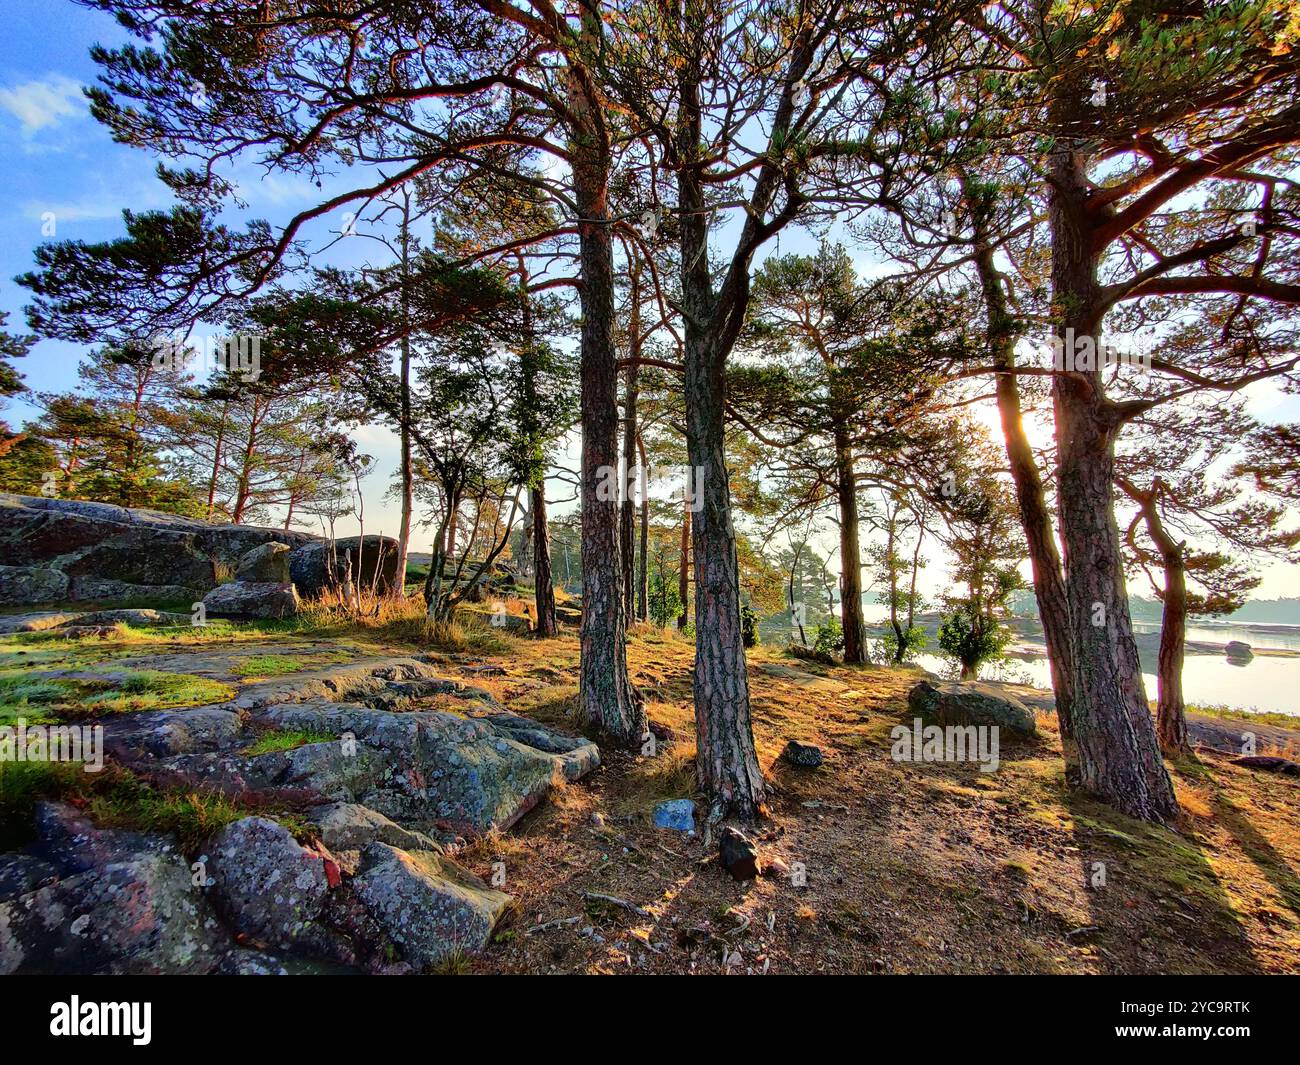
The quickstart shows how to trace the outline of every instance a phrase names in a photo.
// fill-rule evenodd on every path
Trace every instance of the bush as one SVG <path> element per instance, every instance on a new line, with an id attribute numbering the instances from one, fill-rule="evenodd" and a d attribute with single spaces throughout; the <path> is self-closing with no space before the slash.
<path id="1" fill-rule="evenodd" d="M 901 642 L 901 651 L 899 646 L 900 640 L 892 627 L 887 627 L 881 640 L 881 649 L 887 661 L 901 662 L 924 649 L 928 641 L 928 635 L 922 627 L 914 625 L 904 630 Z"/>
<path id="2" fill-rule="evenodd" d="M 661 627 L 674 624 L 681 613 L 681 604 L 678 586 L 675 574 L 667 578 L 661 570 L 656 569 L 650 574 L 647 605 L 651 620 Z"/>
<path id="3" fill-rule="evenodd" d="M 814 634 L 814 651 L 819 654 L 828 655 L 834 655 L 842 653 L 844 646 L 844 635 L 839 619 L 830 616 L 827 621 L 817 627 Z"/>
<path id="4" fill-rule="evenodd" d="M 995 619 L 962 606 L 951 616 L 943 620 L 938 633 L 938 642 L 942 651 L 960 664 L 962 680 L 977 677 L 979 666 L 999 657 L 1010 638 L 1010 633 Z"/>
<path id="5" fill-rule="evenodd" d="M 760 620 L 750 604 L 741 604 L 741 623 L 743 647 L 752 648 L 760 642 L 758 626 Z"/>

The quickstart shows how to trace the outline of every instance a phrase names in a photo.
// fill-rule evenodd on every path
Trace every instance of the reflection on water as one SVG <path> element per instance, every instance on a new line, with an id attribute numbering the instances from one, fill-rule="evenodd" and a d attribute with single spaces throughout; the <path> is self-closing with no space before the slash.
<path id="1" fill-rule="evenodd" d="M 1230 623 L 1197 622 L 1188 626 L 1186 638 L 1190 641 L 1201 641 L 1222 644 L 1235 640 L 1247 643 L 1254 648 L 1270 648 L 1300 651 L 1300 626 L 1271 625 L 1266 627 L 1268 631 Z M 1136 633 L 1157 633 L 1161 630 L 1159 624 L 1134 622 L 1132 627 Z"/>
<path id="2" fill-rule="evenodd" d="M 1244 666 L 1230 664 L 1226 658 L 1213 655 L 1188 655 L 1185 661 L 1183 673 L 1184 697 L 1189 704 L 1216 705 L 1300 715 L 1300 659 L 1257 657 Z M 1038 658 L 1027 661 L 1013 660 L 994 664 L 981 672 L 981 678 L 1024 683 L 1047 689 L 1051 687 L 1050 672 L 1046 659 Z M 926 669 L 944 676 L 953 675 L 951 665 L 939 656 L 921 654 L 916 657 L 916 663 Z M 1154 661 L 1148 662 L 1143 655 L 1144 677 L 1148 698 L 1154 700 L 1157 693 Z M 1263 647 L 1260 641 L 1247 641 Z"/>
<path id="3" fill-rule="evenodd" d="M 1184 697 L 1189 704 L 1216 705 L 1300 715 L 1300 658 L 1256 657 L 1245 665 L 1231 663 L 1221 654 L 1187 654 L 1183 672 Z M 1201 621 L 1188 626 L 1187 640 L 1221 645 L 1236 639 L 1258 649 L 1268 648 L 1300 651 L 1300 626 L 1271 625 L 1257 626 Z M 1026 660 L 1012 659 L 986 667 L 981 673 L 982 678 L 1028 684 L 1045 689 L 1051 689 L 1049 663 L 1042 657 Z M 957 676 L 950 662 L 935 654 L 922 654 L 915 657 L 916 664 L 943 676 Z M 1144 651 L 1140 654 L 1148 698 L 1156 699 L 1156 653 Z M 880 604 L 863 604 L 868 624 L 884 621 L 888 609 Z M 1158 633 L 1160 625 L 1134 621 L 1135 633 Z M 936 646 L 932 635 L 929 648 Z"/>

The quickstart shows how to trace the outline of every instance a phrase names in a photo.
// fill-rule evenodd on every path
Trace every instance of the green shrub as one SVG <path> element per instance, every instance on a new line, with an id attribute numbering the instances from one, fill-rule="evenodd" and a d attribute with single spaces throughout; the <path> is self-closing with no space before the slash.
<path id="1" fill-rule="evenodd" d="M 962 680 L 976 678 L 980 665 L 999 657 L 1010 638 L 1010 632 L 995 619 L 972 610 L 964 604 L 957 612 L 942 621 L 938 635 L 938 642 L 942 651 L 960 664 Z"/>
<path id="2" fill-rule="evenodd" d="M 902 662 L 924 649 L 928 641 L 928 635 L 922 627 L 914 625 L 904 630 L 901 641 L 892 627 L 887 627 L 881 641 L 881 649 L 887 661 Z"/>
<path id="3" fill-rule="evenodd" d="M 844 634 L 839 620 L 832 616 L 816 628 L 814 635 L 814 651 L 820 654 L 835 655 L 842 653 L 844 646 Z"/>

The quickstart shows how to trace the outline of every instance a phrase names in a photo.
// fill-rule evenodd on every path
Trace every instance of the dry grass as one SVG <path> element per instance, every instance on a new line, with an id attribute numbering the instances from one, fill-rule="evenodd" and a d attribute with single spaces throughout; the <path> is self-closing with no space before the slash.
<path id="1" fill-rule="evenodd" d="M 793 660 L 768 645 L 753 649 L 749 675 L 756 745 L 770 784 L 770 818 L 755 834 L 762 859 L 804 869 L 807 886 L 796 886 L 789 873 L 740 885 L 719 869 L 714 848 L 650 824 L 655 802 L 694 794 L 693 646 L 674 633 L 637 625 L 629 644 L 629 668 L 653 722 L 671 736 L 652 759 L 603 747 L 604 767 L 554 795 L 506 834 L 475 843 L 461 857 L 476 874 L 490 878 L 493 862 L 503 861 L 518 910 L 482 956 L 457 965 L 478 972 L 702 972 L 722 969 L 724 957 L 754 972 L 953 972 L 1172 973 L 1300 972 L 1300 781 L 1232 766 L 1230 756 L 1207 754 L 1170 765 L 1183 813 L 1179 824 L 1166 829 L 1132 821 L 1068 789 L 1054 717 L 1040 714 L 1038 744 L 1003 744 L 999 771 L 984 775 L 970 765 L 897 763 L 890 756 L 890 728 L 910 719 L 905 695 L 920 674 L 908 669 L 824 667 Z M 334 604 L 311 605 L 296 621 L 206 634 L 208 640 L 273 640 L 285 634 L 310 635 L 369 654 L 444 650 L 449 673 L 462 668 L 512 710 L 578 732 L 578 641 L 572 627 L 549 640 L 512 638 L 492 628 L 482 613 L 464 611 L 456 625 L 430 625 L 419 599 L 384 606 L 371 618 L 350 618 Z M 787 767 L 777 757 L 790 738 L 821 745 L 827 763 L 817 771 Z M 67 640 L 13 642 L 3 650 L 78 652 Z M 591 902 L 587 893 L 616 896 L 644 909 L 650 917 Z M 156 641 L 171 647 L 179 638 L 157 629 Z"/>
<path id="2" fill-rule="evenodd" d="M 1068 789 L 1054 717 L 1041 714 L 1039 744 L 1003 744 L 1001 769 L 989 775 L 967 765 L 895 763 L 890 756 L 890 728 L 910 719 L 905 694 L 920 674 L 908 669 L 810 667 L 764 645 L 749 656 L 756 745 L 771 786 L 771 818 L 755 834 L 763 859 L 803 864 L 807 887 L 778 876 L 740 885 L 723 872 L 705 842 L 652 828 L 650 814 L 658 800 L 694 794 L 691 644 L 670 633 L 637 630 L 629 646 L 629 665 L 653 722 L 673 735 L 653 759 L 605 750 L 604 769 L 563 790 L 488 848 L 466 854 L 471 869 L 488 877 L 492 860 L 505 860 L 520 909 L 516 924 L 471 965 L 479 972 L 717 972 L 738 953 L 742 972 L 1036 972 L 1091 973 L 1298 972 L 1300 960 L 1300 781 L 1247 771 L 1214 754 L 1171 765 L 1184 817 L 1172 830 L 1132 821 Z M 508 654 L 485 656 L 505 673 L 475 678 L 516 711 L 572 729 L 577 723 L 577 640 L 568 632 L 551 641 L 515 641 Z M 828 759 L 813 772 L 786 766 L 776 759 L 789 738 L 820 745 Z M 591 907 L 587 891 L 624 898 L 652 914 L 644 919 L 615 907 Z M 580 919 L 530 934 L 528 928 L 577 915 Z"/>

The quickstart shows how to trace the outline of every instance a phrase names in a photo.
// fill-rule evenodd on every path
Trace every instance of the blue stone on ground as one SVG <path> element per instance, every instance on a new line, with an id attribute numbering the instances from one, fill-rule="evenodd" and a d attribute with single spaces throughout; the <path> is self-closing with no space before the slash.
<path id="1" fill-rule="evenodd" d="M 653 818 L 655 827 L 675 830 L 682 832 L 695 832 L 694 814 L 696 805 L 690 799 L 675 799 L 661 802 L 655 807 Z"/>

